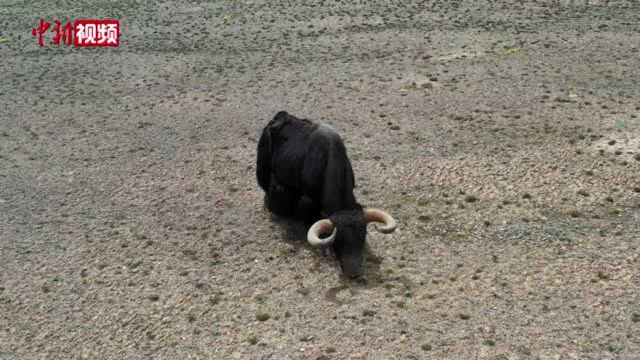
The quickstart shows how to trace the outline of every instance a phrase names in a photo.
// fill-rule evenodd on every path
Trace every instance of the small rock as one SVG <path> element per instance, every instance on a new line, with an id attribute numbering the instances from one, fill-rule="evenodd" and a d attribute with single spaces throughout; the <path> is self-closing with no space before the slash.
<path id="1" fill-rule="evenodd" d="M 315 338 L 314 337 L 313 335 L 304 335 L 306 336 L 302 336 L 299 340 L 303 342 L 306 342 L 311 341 Z"/>

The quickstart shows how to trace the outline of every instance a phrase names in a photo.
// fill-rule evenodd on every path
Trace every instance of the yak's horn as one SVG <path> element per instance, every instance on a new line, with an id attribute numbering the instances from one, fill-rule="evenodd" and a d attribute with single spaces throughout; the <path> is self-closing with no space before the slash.
<path id="1" fill-rule="evenodd" d="M 381 210 L 371 208 L 373 209 L 366 209 L 364 212 L 364 218 L 366 223 L 375 222 L 385 224 L 381 227 L 376 226 L 376 228 L 379 232 L 387 234 L 393 232 L 396 228 L 396 222 L 394 218 L 387 213 Z"/>
<path id="2" fill-rule="evenodd" d="M 335 239 L 336 233 L 336 228 L 332 222 L 328 219 L 324 219 L 316 222 L 310 227 L 308 231 L 307 238 L 308 242 L 313 246 L 327 246 L 333 243 Z M 327 238 L 321 239 L 319 234 L 327 233 L 331 231 L 331 235 Z"/>

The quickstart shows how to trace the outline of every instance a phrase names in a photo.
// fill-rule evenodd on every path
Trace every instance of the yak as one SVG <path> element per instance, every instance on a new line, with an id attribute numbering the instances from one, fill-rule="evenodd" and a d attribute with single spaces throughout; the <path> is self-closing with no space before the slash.
<path id="1" fill-rule="evenodd" d="M 295 117 L 281 110 L 268 123 L 264 128 L 257 146 L 257 163 L 256 170 L 257 182 L 265 193 L 265 206 L 272 213 L 286 218 L 303 217 L 311 225 L 307 233 L 307 240 L 313 246 L 326 248 L 331 245 L 345 275 L 351 278 L 359 278 L 362 274 L 363 253 L 365 248 L 367 223 L 373 222 L 385 224 L 376 228 L 383 233 L 392 233 L 396 227 L 396 222 L 391 215 L 379 209 L 365 208 L 358 203 L 353 193 L 355 185 L 354 174 L 343 140 L 335 129 L 329 125 Z M 326 238 L 320 237 L 329 234 Z"/>

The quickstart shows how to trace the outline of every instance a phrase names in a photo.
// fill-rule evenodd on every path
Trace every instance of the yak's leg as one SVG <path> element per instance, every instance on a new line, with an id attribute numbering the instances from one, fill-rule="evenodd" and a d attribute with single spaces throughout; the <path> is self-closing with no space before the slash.
<path id="1" fill-rule="evenodd" d="M 300 196 L 295 192 L 286 189 L 282 186 L 273 178 L 271 179 L 270 188 L 266 200 L 268 209 L 275 214 L 285 217 L 290 217 L 295 213 Z"/>

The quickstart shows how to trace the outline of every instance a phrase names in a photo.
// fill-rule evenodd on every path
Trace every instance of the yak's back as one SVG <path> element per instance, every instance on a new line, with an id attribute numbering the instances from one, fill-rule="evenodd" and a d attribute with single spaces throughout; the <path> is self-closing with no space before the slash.
<path id="1" fill-rule="evenodd" d="M 328 213 L 344 209 L 352 209 L 358 206 L 352 193 L 355 186 L 353 170 L 343 141 L 337 130 L 328 124 L 320 123 L 311 136 L 309 146 L 304 164 L 303 179 L 312 188 L 316 190 L 321 189 L 323 208 Z"/>

